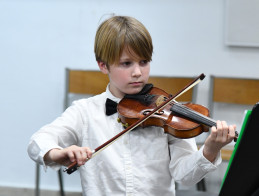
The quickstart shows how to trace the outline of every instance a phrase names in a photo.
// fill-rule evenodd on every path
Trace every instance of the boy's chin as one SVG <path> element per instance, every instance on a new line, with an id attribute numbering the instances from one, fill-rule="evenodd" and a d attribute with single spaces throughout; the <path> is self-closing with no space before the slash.
<path id="1" fill-rule="evenodd" d="M 139 87 L 140 88 L 135 88 L 131 90 L 127 93 L 125 94 L 135 94 L 139 93 L 142 89 L 142 86 L 141 88 Z"/>

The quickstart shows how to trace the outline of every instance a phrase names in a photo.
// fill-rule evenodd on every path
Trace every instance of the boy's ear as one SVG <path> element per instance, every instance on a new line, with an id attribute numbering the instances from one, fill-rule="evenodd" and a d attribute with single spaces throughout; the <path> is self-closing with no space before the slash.
<path id="1" fill-rule="evenodd" d="M 105 63 L 101 61 L 97 61 L 99 68 L 102 73 L 107 74 L 109 73 L 109 71 L 107 67 L 106 63 Z"/>

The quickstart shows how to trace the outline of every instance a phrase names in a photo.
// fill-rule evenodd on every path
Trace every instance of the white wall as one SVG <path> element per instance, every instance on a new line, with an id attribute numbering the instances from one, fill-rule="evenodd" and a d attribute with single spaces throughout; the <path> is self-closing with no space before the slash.
<path id="1" fill-rule="evenodd" d="M 81 69 L 97 69 L 93 51 L 95 31 L 101 20 L 107 17 L 107 14 L 114 13 L 118 15 L 130 15 L 142 21 L 149 30 L 153 38 L 154 44 L 154 53 L 151 71 L 151 75 L 166 75 L 193 76 L 202 73 L 228 76 L 259 77 L 259 48 L 232 48 L 224 45 L 224 0 L 199 0 L 193 1 L 189 0 L 173 1 L 166 0 L 160 1 L 150 0 L 114 1 L 97 0 L 93 1 L 87 0 L 0 0 L 0 87 L 1 91 L 0 98 L 1 107 L 0 112 L 1 132 L 0 153 L 1 157 L 0 166 L 1 170 L 0 179 L 0 186 L 34 187 L 35 164 L 29 159 L 26 150 L 30 136 L 42 126 L 60 115 L 63 110 L 65 67 Z M 50 172 L 42 174 L 41 183 L 41 188 L 58 189 L 57 177 L 55 172 L 48 170 Z M 70 176 L 65 175 L 66 190 L 80 190 L 80 184 L 77 173 Z M 199 91 L 198 102 L 207 105 L 207 97 L 209 77 L 199 85 Z"/>

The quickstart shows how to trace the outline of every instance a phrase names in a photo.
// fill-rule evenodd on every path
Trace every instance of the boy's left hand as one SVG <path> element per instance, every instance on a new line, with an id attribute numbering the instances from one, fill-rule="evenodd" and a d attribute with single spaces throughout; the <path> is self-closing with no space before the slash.
<path id="1" fill-rule="evenodd" d="M 217 127 L 213 126 L 211 129 L 211 133 L 210 134 L 206 140 L 204 146 L 203 153 L 204 157 L 208 159 L 211 163 L 212 162 L 216 159 L 217 155 L 223 146 L 224 146 L 230 143 L 235 137 L 235 132 L 236 126 L 234 125 L 230 125 L 229 127 L 225 121 L 217 121 Z"/>

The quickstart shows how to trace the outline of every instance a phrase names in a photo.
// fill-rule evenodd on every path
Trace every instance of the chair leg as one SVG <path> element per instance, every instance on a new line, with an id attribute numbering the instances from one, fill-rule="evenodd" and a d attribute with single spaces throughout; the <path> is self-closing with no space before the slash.
<path id="1" fill-rule="evenodd" d="M 36 165 L 36 179 L 35 184 L 36 182 L 35 187 L 35 196 L 40 196 L 39 184 L 40 180 L 40 166 L 37 162 Z"/>
<path id="2" fill-rule="evenodd" d="M 61 196 L 65 196 L 63 184 L 63 180 L 61 168 L 58 172 L 59 183 L 60 189 L 60 194 Z"/>
<path id="3" fill-rule="evenodd" d="M 39 186 L 40 182 L 40 166 L 37 162 L 36 164 L 36 173 L 35 188 L 35 196 L 40 196 L 40 190 Z M 58 172 L 59 185 L 60 189 L 60 194 L 61 196 L 65 196 L 64 190 L 63 183 L 62 171 L 60 169 Z"/>
<path id="4" fill-rule="evenodd" d="M 175 182 L 175 190 L 178 190 L 179 186 L 177 182 Z"/>
<path id="5" fill-rule="evenodd" d="M 206 192 L 204 191 L 206 191 L 205 179 L 202 179 L 201 181 L 197 183 L 197 190 L 202 191 Z"/>

